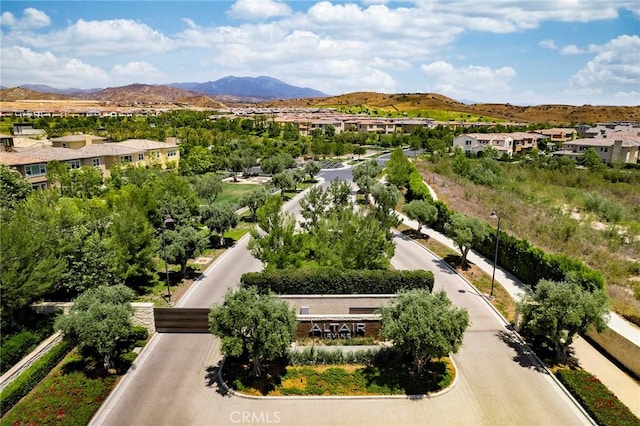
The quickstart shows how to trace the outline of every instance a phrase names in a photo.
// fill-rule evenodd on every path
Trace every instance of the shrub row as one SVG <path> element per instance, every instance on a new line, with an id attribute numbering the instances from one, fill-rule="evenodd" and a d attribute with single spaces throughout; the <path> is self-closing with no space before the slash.
<path id="1" fill-rule="evenodd" d="M 413 170 L 409 176 L 409 181 L 407 189 L 407 195 L 409 200 L 420 200 L 431 201 L 433 200 L 431 196 L 428 188 L 419 172 L 415 169 L 415 165 Z"/>
<path id="2" fill-rule="evenodd" d="M 631 412 L 627 406 L 620 402 L 614 394 L 595 377 L 583 370 L 571 370 L 573 369 L 559 369 L 555 374 L 599 425 L 632 426 L 640 426 L 640 420 Z"/>
<path id="3" fill-rule="evenodd" d="M 0 347 L 0 372 L 4 373 L 24 357 L 29 351 L 33 350 L 39 341 L 39 337 L 31 331 L 22 331 L 10 337 L 3 341 Z"/>
<path id="4" fill-rule="evenodd" d="M 387 366 L 391 365 L 395 366 L 402 365 L 407 362 L 406 355 L 394 347 L 388 347 L 377 349 L 371 349 L 351 351 L 333 350 L 320 350 L 312 347 L 299 351 L 289 351 L 287 360 L 289 364 L 294 366 L 307 365 L 324 365 L 347 364 L 359 364 L 368 365 Z"/>
<path id="5" fill-rule="evenodd" d="M 64 340 L 52 347 L 52 349 L 25 371 L 14 381 L 7 386 L 0 394 L 0 399 L 2 402 L 0 409 L 0 416 L 2 416 L 18 402 L 23 397 L 27 394 L 56 366 L 72 348 L 72 344 Z"/>
<path id="6" fill-rule="evenodd" d="M 310 347 L 300 351 L 289 351 L 288 358 L 289 365 L 295 366 L 306 365 L 324 365 L 347 364 L 370 364 L 379 349 L 372 349 L 352 351 L 332 350 L 320 350 Z"/>
<path id="7" fill-rule="evenodd" d="M 588 267 L 580 261 L 569 257 L 563 254 L 551 254 L 531 245 L 527 240 L 518 239 L 504 232 L 500 232 L 499 241 L 498 264 L 504 267 L 533 288 L 542 279 L 557 281 L 573 280 L 581 284 L 583 288 L 591 291 L 604 288 L 604 278 L 601 273 Z M 447 207 L 442 201 L 438 200 L 434 203 L 438 211 L 438 216 L 436 222 L 432 224 L 433 228 L 444 233 L 444 228 L 450 217 L 454 212 Z M 491 236 L 478 246 L 472 248 L 488 258 L 494 258 L 496 231 L 493 227 L 486 225 Z"/>
<path id="8" fill-rule="evenodd" d="M 434 277 L 432 272 L 419 270 L 414 271 L 394 270 L 339 270 L 331 268 L 311 268 L 309 269 L 289 269 L 247 273 L 243 274 L 241 284 L 248 287 L 253 286 L 257 287 L 259 292 L 264 293 L 271 291 L 277 294 L 393 294 L 399 291 L 418 288 L 433 290 Z"/>

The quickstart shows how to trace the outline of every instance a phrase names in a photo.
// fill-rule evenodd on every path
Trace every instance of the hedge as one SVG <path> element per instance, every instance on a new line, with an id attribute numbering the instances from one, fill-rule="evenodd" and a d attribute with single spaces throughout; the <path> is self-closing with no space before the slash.
<path id="1" fill-rule="evenodd" d="M 619 401 L 615 395 L 595 377 L 583 370 L 574 370 L 566 368 L 557 371 L 556 375 L 559 379 L 568 389 L 581 404 L 586 411 L 592 416 L 599 425 L 608 426 L 640 426 L 640 419 L 633 414 L 626 405 Z"/>
<path id="2" fill-rule="evenodd" d="M 415 169 L 410 173 L 409 177 L 409 181 L 407 189 L 408 200 L 420 200 L 433 201 L 428 188 L 419 172 Z"/>
<path id="3" fill-rule="evenodd" d="M 30 392 L 68 353 L 73 346 L 70 342 L 63 340 L 56 345 L 48 352 L 25 371 L 6 387 L 0 394 L 0 399 L 2 402 L 0 409 L 0 416 L 2 416 L 18 402 L 22 398 Z"/>
<path id="4" fill-rule="evenodd" d="M 413 271 L 387 270 L 339 270 L 331 268 L 312 268 L 307 269 L 289 269 L 247 273 L 243 274 L 241 281 L 243 286 L 256 286 L 261 293 L 272 291 L 277 294 L 394 294 L 403 289 L 423 288 L 432 291 L 434 283 L 434 277 L 432 272 L 419 270 Z"/>
<path id="5" fill-rule="evenodd" d="M 605 283 L 603 275 L 599 272 L 590 268 L 580 261 L 569 257 L 563 254 L 550 254 L 532 245 L 526 240 L 521 240 L 501 231 L 499 238 L 498 264 L 517 276 L 520 280 L 533 288 L 542 279 L 554 281 L 564 281 L 569 279 L 579 282 L 583 288 L 591 291 L 603 288 Z M 454 213 L 444 202 L 439 200 L 433 203 L 438 211 L 438 216 L 432 228 L 445 234 L 445 225 Z M 495 245 L 496 229 L 486 224 L 490 237 L 473 249 L 488 258 L 493 260 L 495 253 Z"/>
<path id="6" fill-rule="evenodd" d="M 31 350 L 35 348 L 40 341 L 40 337 L 30 331 L 22 331 L 3 341 L 0 347 L 0 372 L 4 373 L 19 361 Z"/>

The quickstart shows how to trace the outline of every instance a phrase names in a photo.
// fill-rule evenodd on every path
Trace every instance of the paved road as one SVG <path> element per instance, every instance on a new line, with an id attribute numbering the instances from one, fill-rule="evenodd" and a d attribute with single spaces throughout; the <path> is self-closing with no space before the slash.
<path id="1" fill-rule="evenodd" d="M 338 398 L 256 399 L 222 396 L 214 383 L 215 369 L 221 357 L 218 340 L 207 334 L 156 334 L 91 423 L 97 425 L 212 425 L 255 424 L 308 425 L 348 425 L 511 424 L 585 424 L 589 422 L 569 400 L 547 374 L 539 369 L 535 363 L 511 337 L 501 320 L 478 295 L 440 261 L 412 242 L 398 236 L 394 266 L 405 269 L 427 269 L 435 271 L 437 288 L 445 288 L 454 302 L 469 309 L 472 324 L 465 337 L 463 349 L 454 358 L 459 368 L 458 382 L 450 392 L 434 398 L 421 400 L 368 398 L 364 399 Z M 243 238 L 210 268 L 177 305 L 185 307 L 208 307 L 213 301 L 221 301 L 227 289 L 236 285 L 243 271 L 259 270 L 261 266 L 246 250 L 248 238 Z M 328 181 L 342 172 L 334 171 L 323 177 Z"/>

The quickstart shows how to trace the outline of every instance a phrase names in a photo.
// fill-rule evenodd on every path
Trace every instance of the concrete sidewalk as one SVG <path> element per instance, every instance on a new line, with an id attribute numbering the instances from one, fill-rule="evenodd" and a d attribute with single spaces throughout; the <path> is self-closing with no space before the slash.
<path id="1" fill-rule="evenodd" d="M 636 416 L 640 417 L 640 385 L 600 353 L 584 339 L 579 337 L 572 346 L 575 356 L 583 368 L 593 374 L 625 404 L 629 407 Z M 497 265 L 495 273 L 495 279 L 516 301 L 525 293 L 525 286 L 517 277 Z M 611 311 L 608 325 L 612 329 L 636 345 L 640 347 L 640 330 Z M 468 260 L 476 265 L 486 273 L 491 275 L 493 271 L 493 261 L 471 250 L 468 255 Z M 457 246 L 451 239 L 432 229 L 423 227 L 422 233 L 458 252 Z M 399 213 L 398 213 L 404 224 L 417 230 L 418 223 Z"/>

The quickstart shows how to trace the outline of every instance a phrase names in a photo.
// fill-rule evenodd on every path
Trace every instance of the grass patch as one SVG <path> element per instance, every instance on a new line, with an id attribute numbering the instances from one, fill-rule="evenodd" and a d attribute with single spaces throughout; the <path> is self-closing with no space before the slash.
<path id="1" fill-rule="evenodd" d="M 566 368 L 562 368 L 555 371 L 555 374 L 599 425 L 608 426 L 636 426 L 640 425 L 640 420 L 621 402 L 617 398 L 614 394 L 595 377 L 586 371 Z"/>
<path id="2" fill-rule="evenodd" d="M 351 364 L 306 366 L 288 366 L 285 361 L 281 360 L 267 364 L 262 377 L 257 378 L 252 375 L 252 364 L 236 359 L 229 359 L 225 366 L 225 377 L 230 385 L 245 394 L 277 396 L 295 395 L 408 395 L 433 393 L 442 390 L 451 384 L 455 375 L 453 366 L 448 358 L 433 361 L 423 373 L 415 373 L 407 363 L 378 363 L 374 365 Z"/>
<path id="3" fill-rule="evenodd" d="M 242 184 L 240 183 L 222 182 L 223 190 L 216 198 L 215 203 L 226 203 L 237 204 L 240 198 L 244 193 L 249 192 L 256 188 L 258 186 L 255 184 Z"/>
<path id="4" fill-rule="evenodd" d="M 115 386 L 119 375 L 99 372 L 90 368 L 78 353 L 72 352 L 30 393 L 11 409 L 2 419 L 2 425 L 38 424 L 54 424 L 77 425 L 87 424 Z"/>

